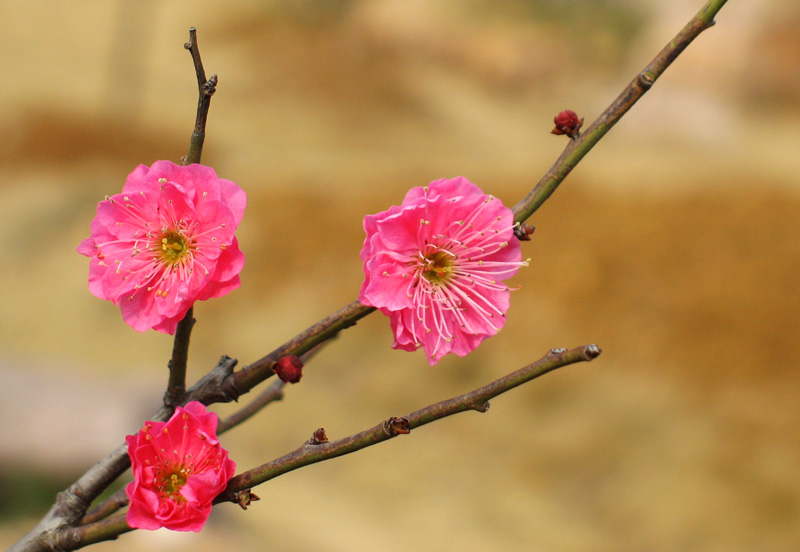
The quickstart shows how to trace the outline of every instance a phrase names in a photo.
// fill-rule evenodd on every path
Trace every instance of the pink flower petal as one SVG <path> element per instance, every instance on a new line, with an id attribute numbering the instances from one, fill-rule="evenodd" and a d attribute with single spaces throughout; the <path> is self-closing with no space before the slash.
<path id="1" fill-rule="evenodd" d="M 137 434 L 125 437 L 135 480 L 125 488 L 131 504 L 125 518 L 131 527 L 154 530 L 163 527 L 178 531 L 201 531 L 211 511 L 214 498 L 225 489 L 228 481 L 235 473 L 235 464 L 216 438 L 217 416 L 199 402 L 194 401 L 178 408 L 168 422 L 147 422 Z"/>
<path id="2" fill-rule="evenodd" d="M 365 277 L 359 298 L 363 304 L 377 307 L 390 318 L 395 337 L 394 348 L 412 351 L 422 347 L 432 366 L 448 352 L 463 356 L 474 350 L 485 338 L 497 333 L 505 325 L 505 314 L 509 308 L 510 289 L 502 282 L 515 274 L 523 264 L 519 242 L 513 233 L 513 212 L 463 177 L 433 181 L 429 186 L 410 189 L 401 205 L 375 215 L 366 215 L 363 226 L 367 235 L 361 253 Z"/>
<path id="3" fill-rule="evenodd" d="M 153 329 L 171 334 L 194 302 L 224 295 L 239 286 L 238 274 L 245 263 L 235 235 L 246 205 L 246 193 L 233 182 L 218 178 L 212 168 L 199 165 L 180 166 L 167 161 L 157 161 L 150 167 L 140 165 L 129 175 L 121 193 L 99 203 L 96 216 L 91 225 L 91 237 L 82 241 L 76 250 L 90 258 L 89 287 L 92 294 L 120 306 L 125 321 L 138 331 Z"/>

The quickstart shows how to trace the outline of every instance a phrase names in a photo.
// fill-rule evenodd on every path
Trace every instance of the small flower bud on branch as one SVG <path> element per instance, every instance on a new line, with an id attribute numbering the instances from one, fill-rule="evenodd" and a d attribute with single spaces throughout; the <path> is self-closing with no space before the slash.
<path id="1" fill-rule="evenodd" d="M 390 436 L 394 436 L 402 434 L 409 434 L 410 432 L 408 419 L 403 417 L 391 417 L 384 422 L 383 427 L 385 433 Z"/>
<path id="2" fill-rule="evenodd" d="M 579 118 L 575 112 L 571 110 L 564 110 L 554 117 L 555 128 L 550 132 L 556 135 L 560 135 L 564 134 L 573 139 L 578 137 L 580 133 L 580 129 L 584 122 L 584 118 Z"/>
<path id="3" fill-rule="evenodd" d="M 308 444 L 313 445 L 318 445 L 330 442 L 329 441 L 324 428 L 317 428 L 312 435 L 311 439 L 309 439 Z"/>
<path id="4" fill-rule="evenodd" d="M 234 494 L 234 502 L 238 504 L 243 510 L 247 510 L 248 507 L 252 502 L 260 500 L 260 497 L 259 497 L 249 489 L 245 489 Z"/>
<path id="5" fill-rule="evenodd" d="M 272 369 L 283 382 L 293 384 L 299 382 L 302 376 L 303 361 L 298 356 L 294 355 L 288 355 L 281 358 L 273 364 Z"/>
<path id="6" fill-rule="evenodd" d="M 514 234 L 518 239 L 520 241 L 531 241 L 531 236 L 534 232 L 536 227 L 522 223 L 514 227 Z"/>

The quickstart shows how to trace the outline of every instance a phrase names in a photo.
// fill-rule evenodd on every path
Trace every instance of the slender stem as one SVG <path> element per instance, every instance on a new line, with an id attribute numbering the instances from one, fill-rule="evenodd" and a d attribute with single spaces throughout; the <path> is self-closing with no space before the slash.
<path id="1" fill-rule="evenodd" d="M 168 363 L 169 373 L 168 385 L 163 400 L 164 407 L 159 411 L 159 415 L 152 419 L 167 419 L 177 406 L 181 405 L 186 394 L 186 374 L 191 333 L 196 320 L 193 316 L 192 306 L 178 324 L 174 338 L 172 356 Z M 197 44 L 196 30 L 193 26 L 189 31 L 191 40 L 183 46 L 191 53 L 198 83 L 199 95 L 195 127 L 192 134 L 189 153 L 183 160 L 183 164 L 198 163 L 201 157 L 207 117 L 210 106 L 210 97 L 215 92 L 216 76 L 212 76 L 213 84 L 209 89 L 210 81 L 206 81 L 206 76 Z M 93 510 L 88 519 L 101 519 L 124 505 L 115 494 Z M 120 471 L 111 481 L 115 479 L 130 466 L 129 461 L 126 465 L 119 464 Z"/>
<path id="2" fill-rule="evenodd" d="M 691 42 L 705 30 L 714 25 L 714 17 L 728 0 L 710 0 L 659 53 L 643 71 L 638 74 L 604 112 L 578 137 L 570 141 L 561 155 L 555 163 L 539 181 L 530 193 L 514 207 L 515 222 L 524 222 L 543 204 L 572 170 L 593 147 L 651 87 L 654 83 Z"/>
<path id="3" fill-rule="evenodd" d="M 184 165 L 200 162 L 204 142 L 206 125 L 211 98 L 215 92 L 218 81 L 217 75 L 213 75 L 207 80 L 197 44 L 196 29 L 193 27 L 189 29 L 190 39 L 184 46 L 191 54 L 198 82 L 199 98 L 195 126 L 191 138 L 189 152 L 183 160 Z"/>
<path id="4" fill-rule="evenodd" d="M 189 153 L 182 159 L 182 164 L 200 163 L 205 135 L 205 129 L 212 96 L 216 90 L 217 78 L 215 74 L 207 81 L 197 42 L 196 29 L 192 26 L 189 30 L 190 41 L 183 45 L 191 54 L 198 84 L 198 99 L 195 124 L 190 141 Z M 181 404 L 186 388 L 186 372 L 188 356 L 188 348 L 192 329 L 195 323 L 193 316 L 193 308 L 190 308 L 183 319 L 179 322 L 174 341 L 172 358 L 169 363 L 170 375 L 167 389 L 164 399 L 164 403 L 167 408 L 172 409 Z"/>
<path id="5" fill-rule="evenodd" d="M 198 47 L 196 28 L 192 27 L 189 30 L 190 41 L 183 45 L 191 54 L 198 84 L 198 98 L 195 125 L 191 137 L 189 151 L 182 160 L 182 164 L 200 163 L 205 135 L 205 129 L 212 96 L 216 89 L 217 77 L 213 74 L 210 80 L 206 80 L 206 75 Z M 196 321 L 193 317 L 193 308 L 190 308 L 183 319 L 179 322 L 175 337 L 172 358 L 169 363 L 170 374 L 167 391 L 164 398 L 165 406 L 172 409 L 181 404 L 186 388 L 186 372 L 188 356 L 188 349 L 191 332 Z"/>
<path id="6" fill-rule="evenodd" d="M 563 349 L 554 349 L 538 361 L 473 391 L 426 407 L 401 418 L 391 418 L 372 428 L 333 442 L 317 442 L 312 439 L 291 453 L 238 475 L 231 479 L 225 491 L 217 497 L 216 502 L 233 501 L 236 492 L 248 489 L 299 468 L 360 450 L 387 440 L 416 428 L 464 411 L 473 410 L 484 412 L 488 409 L 490 399 L 563 366 L 596 358 L 602 351 L 595 345 L 587 345 L 569 350 Z"/>
<path id="7" fill-rule="evenodd" d="M 239 394 L 244 394 L 266 379 L 272 376 L 271 365 L 281 357 L 291 354 L 300 356 L 335 336 L 341 331 L 354 325 L 360 319 L 374 311 L 374 307 L 363 306 L 358 300 L 353 302 L 310 327 L 297 336 L 269 354 L 237 372 L 233 375 L 235 387 Z"/>
<path id="8" fill-rule="evenodd" d="M 293 452 L 259 467 L 245 472 L 231 479 L 225 491 L 216 498 L 215 503 L 236 501 L 236 493 L 302 467 L 357 451 L 457 413 L 472 410 L 487 412 L 489 405 L 488 400 L 561 367 L 574 363 L 594 360 L 602 351 L 594 344 L 571 349 L 553 349 L 540 360 L 482 387 L 454 398 L 431 405 L 400 418 L 391 418 L 372 428 L 333 442 L 321 442 L 313 438 Z M 50 544 L 57 550 L 69 551 L 102 541 L 115 539 L 119 535 L 131 530 L 125 519 L 125 514 L 121 513 L 101 520 L 57 532 Z M 318 430 L 315 435 L 324 435 L 324 431 Z"/>
<path id="9" fill-rule="evenodd" d="M 127 447 L 123 443 L 105 458 L 91 468 L 66 490 L 58 494 L 56 501 L 51 509 L 36 526 L 14 545 L 7 552 L 17 552 L 28 551 L 45 552 L 53 549 L 50 541 L 56 537 L 60 529 L 76 524 L 82 517 L 93 500 L 131 465 L 127 453 Z"/>
<path id="10" fill-rule="evenodd" d="M 284 390 L 285 383 L 279 379 L 277 379 L 265 389 L 252 401 L 247 405 L 234 413 L 224 420 L 219 421 L 217 431 L 218 435 L 223 433 L 244 422 L 256 414 L 269 404 L 273 402 L 282 400 L 284 395 Z"/>
<path id="11" fill-rule="evenodd" d="M 114 540 L 120 535 L 133 530 L 127 523 L 125 513 L 121 513 L 111 517 L 86 525 L 66 529 L 58 533 L 52 548 L 49 550 L 56 550 L 65 552 L 78 549 L 93 544 L 109 540 Z"/>
<path id="12" fill-rule="evenodd" d="M 186 376 L 190 338 L 192 329 L 196 321 L 193 316 L 193 307 L 190 307 L 185 316 L 178 324 L 174 339 L 172 356 L 168 364 L 169 372 L 169 377 L 167 389 L 164 398 L 164 406 L 171 410 L 180 405 L 181 405 L 186 391 Z"/>
<path id="13" fill-rule="evenodd" d="M 655 58 L 625 89 L 604 112 L 583 134 L 571 141 L 558 159 L 527 196 L 514 207 L 515 222 L 524 222 L 539 208 L 587 153 L 634 104 L 666 69 L 701 32 L 714 24 L 713 18 L 728 0 L 710 0 L 685 26 Z M 354 302 L 315 325 L 271 353 L 234 374 L 236 389 L 241 393 L 245 393 L 272 375 L 268 368 L 278 358 L 286 354 L 299 354 L 333 336 L 376 309 Z"/>
<path id="14" fill-rule="evenodd" d="M 205 129 L 211 98 L 216 88 L 217 78 L 214 74 L 210 80 L 206 81 L 206 75 L 197 43 L 196 28 L 192 27 L 189 30 L 190 41 L 183 45 L 191 54 L 198 84 L 198 99 L 195 126 L 193 130 L 188 154 L 181 160 L 184 165 L 200 163 L 205 134 Z M 173 409 L 180 404 L 185 394 L 186 386 L 186 373 L 189 343 L 192 329 L 195 323 L 192 306 L 178 325 L 174 341 L 172 357 L 169 363 L 170 375 L 167 389 L 164 399 L 164 405 L 169 409 Z"/>
<path id="15" fill-rule="evenodd" d="M 84 516 L 90 504 L 114 481 L 131 466 L 125 445 L 121 445 L 105 458 L 92 467 L 71 486 L 59 494 L 52 508 L 39 523 L 12 547 L 10 551 L 44 550 L 48 545 L 43 542 L 43 537 L 57 528 L 73 525 Z M 182 160 L 183 164 L 196 163 L 200 161 L 205 133 L 205 128 L 211 97 L 214 93 L 217 80 L 216 74 L 207 81 L 197 45 L 195 28 L 190 28 L 190 42 L 184 45 L 191 53 L 198 81 L 199 95 L 195 127 L 193 131 L 188 155 Z M 179 323 L 173 348 L 168 388 L 165 397 L 165 408 L 160 409 L 157 419 L 166 419 L 185 395 L 185 377 L 189 338 L 194 321 L 191 308 L 184 319 Z"/>
<path id="16" fill-rule="evenodd" d="M 101 503 L 89 510 L 85 516 L 83 517 L 78 525 L 85 525 L 99 521 L 108 517 L 115 512 L 129 504 L 129 500 L 126 492 L 123 487 L 106 499 Z"/>
<path id="17" fill-rule="evenodd" d="M 652 85 L 677 56 L 704 30 L 713 25 L 715 16 L 728 0 L 710 0 L 641 73 L 637 76 L 611 105 L 581 136 L 571 141 L 560 157 L 529 194 L 514 207 L 515 221 L 524 222 L 542 205 L 569 173 L 586 154 Z M 54 541 L 64 542 L 58 536 L 70 534 L 70 547 L 62 546 L 62 550 L 73 550 L 91 543 L 114 538 L 129 529 L 119 515 L 85 526 L 68 528 L 82 518 L 91 502 L 113 481 L 130 466 L 124 444 L 93 467 L 58 497 L 52 508 L 37 525 L 10 548 L 9 552 L 43 552 L 54 548 Z M 287 354 L 301 354 L 324 342 L 375 310 L 356 301 L 309 328 L 268 355 L 236 373 L 231 373 L 235 363 L 228 359 L 217 367 L 233 380 L 233 392 L 218 395 L 228 400 L 248 391 L 272 375 L 270 368 L 272 362 Z M 184 164 L 200 162 L 208 110 L 217 82 L 215 74 L 207 82 L 196 42 L 196 30 L 191 28 L 190 42 L 185 45 L 192 55 L 198 80 L 199 96 L 196 124 Z M 264 481 L 290 470 L 288 462 L 285 466 L 269 463 L 280 472 L 272 475 L 267 473 L 251 474 Z M 343 441 L 328 457 L 340 456 L 359 448 L 349 449 Z M 409 429 L 423 424 L 422 414 L 414 413 L 408 423 Z M 291 469 L 326 459 L 312 454 Z M 154 419 L 162 420 L 168 418 L 168 409 L 162 408 Z M 236 485 L 228 488 L 233 492 L 235 487 L 248 488 L 244 481 L 238 479 Z M 190 398 L 193 390 L 200 391 L 196 383 L 183 398 Z M 226 490 L 225 499 L 230 499 Z"/>

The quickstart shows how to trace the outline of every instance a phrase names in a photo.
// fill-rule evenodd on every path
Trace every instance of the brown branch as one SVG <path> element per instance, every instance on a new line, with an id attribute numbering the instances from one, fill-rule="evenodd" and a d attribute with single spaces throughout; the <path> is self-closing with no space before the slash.
<path id="1" fill-rule="evenodd" d="M 256 414 L 269 404 L 273 402 L 282 400 L 284 396 L 283 390 L 285 383 L 279 379 L 277 379 L 266 388 L 252 401 L 246 406 L 242 408 L 225 419 L 220 421 L 218 425 L 218 434 L 221 434 L 246 421 Z"/>
<path id="2" fill-rule="evenodd" d="M 191 54 L 197 76 L 199 97 L 195 126 L 191 138 L 189 152 L 182 160 L 182 164 L 186 165 L 200 162 L 204 142 L 206 125 L 211 98 L 215 92 L 218 79 L 216 73 L 207 80 L 197 44 L 196 29 L 193 27 L 189 29 L 190 39 L 184 46 Z"/>
<path id="3" fill-rule="evenodd" d="M 133 530 L 127 523 L 125 513 L 121 513 L 97 522 L 77 527 L 70 527 L 55 534 L 48 549 L 60 552 L 66 552 L 101 542 L 115 539 L 120 535 Z"/>
<path id="4" fill-rule="evenodd" d="M 217 76 L 214 75 L 207 81 L 197 42 L 196 29 L 192 26 L 189 30 L 190 41 L 183 45 L 191 54 L 198 84 L 198 98 L 195 124 L 190 141 L 189 151 L 181 160 L 183 165 L 199 163 L 201 159 L 205 135 L 205 130 L 211 99 L 216 90 Z M 167 390 L 164 397 L 164 404 L 167 409 L 172 410 L 184 403 L 183 399 L 186 391 L 186 373 L 190 338 L 192 329 L 196 321 L 193 317 L 193 308 L 190 308 L 183 319 L 179 323 L 175 334 L 172 357 L 169 363 L 170 374 Z"/>
<path id="5" fill-rule="evenodd" d="M 586 154 L 652 85 L 655 81 L 692 41 L 704 30 L 713 25 L 713 18 L 728 0 L 710 0 L 654 59 L 625 89 L 594 123 L 581 135 L 570 142 L 564 152 L 531 192 L 514 207 L 515 221 L 522 222 L 540 207 Z M 185 400 L 199 400 L 205 404 L 234 400 L 273 375 L 270 366 L 279 358 L 288 354 L 301 354 L 324 342 L 375 310 L 356 301 L 319 322 L 269 354 L 239 371 L 234 373 L 235 360 L 224 357 L 214 370 L 195 384 L 186 395 Z M 185 46 L 193 53 L 201 94 L 205 76 L 196 46 L 194 31 L 190 30 L 191 42 Z M 198 122 L 200 119 L 200 108 L 198 108 Z"/>
<path id="6" fill-rule="evenodd" d="M 172 356 L 168 364 L 169 374 L 167 389 L 164 396 L 163 405 L 172 412 L 178 406 L 184 404 L 183 399 L 186 392 L 186 375 L 188 359 L 188 352 L 192 328 L 196 321 L 193 316 L 193 307 L 190 307 L 183 319 L 178 323 L 174 339 Z"/>
<path id="7" fill-rule="evenodd" d="M 210 106 L 211 96 L 216 92 L 217 76 L 213 74 L 210 80 L 206 80 L 206 75 L 197 43 L 196 29 L 192 26 L 189 30 L 190 40 L 183 45 L 191 54 L 198 84 L 198 97 L 195 126 L 193 130 L 188 153 L 181 160 L 183 165 L 199 163 L 201 159 L 205 135 L 205 129 Z M 190 338 L 192 329 L 196 321 L 193 317 L 193 306 L 178 324 L 174 340 L 172 357 L 169 363 L 170 374 L 167 389 L 164 398 L 164 405 L 170 412 L 183 403 L 186 390 L 186 373 Z"/>
<path id="8" fill-rule="evenodd" d="M 237 502 L 236 493 L 248 489 L 299 468 L 360 450 L 387 440 L 416 428 L 464 411 L 473 410 L 484 413 L 488 408 L 490 399 L 563 366 L 596 358 L 602 351 L 595 345 L 587 345 L 570 350 L 554 349 L 538 361 L 473 391 L 429 406 L 400 418 L 392 417 L 372 428 L 333 442 L 326 441 L 323 430 L 318 430 L 313 438 L 291 453 L 238 475 L 231 479 L 225 491 L 218 496 L 215 502 Z"/>
<path id="9" fill-rule="evenodd" d="M 91 468 L 69 488 L 59 494 L 52 508 L 34 528 L 12 547 L 9 551 L 34 550 L 44 550 L 43 537 L 57 529 L 76 524 L 84 516 L 91 503 L 114 481 L 130 467 L 126 446 L 122 445 Z M 169 363 L 170 373 L 168 387 L 164 399 L 165 405 L 152 420 L 166 420 L 185 395 L 185 377 L 190 333 L 194 322 L 191 308 L 185 317 L 178 325 L 174 342 L 172 358 Z M 190 31 L 190 42 L 184 45 L 191 53 L 198 81 L 199 97 L 195 127 L 191 139 L 189 152 L 182 162 L 186 164 L 200 162 L 210 101 L 218 79 L 214 74 L 207 82 L 196 41 L 196 31 L 193 27 Z"/>
<path id="10" fill-rule="evenodd" d="M 665 70 L 701 32 L 714 24 L 714 17 L 727 0 L 710 0 L 662 50 L 650 64 L 635 78 L 594 123 L 582 135 L 571 141 L 559 158 L 537 184 L 532 191 L 513 208 L 515 222 L 523 223 L 541 206 L 586 154 L 652 85 Z M 375 310 L 355 301 L 311 327 L 268 355 L 233 374 L 233 385 L 239 394 L 245 393 L 272 375 L 269 367 L 278 358 L 287 354 L 299 354 L 333 336 Z"/>
<path id="11" fill-rule="evenodd" d="M 524 222 L 538 209 L 582 158 L 652 85 L 661 74 L 702 31 L 714 24 L 713 18 L 728 0 L 710 0 L 659 54 L 648 67 L 637 76 L 607 110 L 582 135 L 571 142 L 556 162 L 529 194 L 514 207 L 515 221 Z M 78 528 L 70 527 L 83 517 L 89 505 L 107 486 L 129 467 L 129 461 L 123 444 L 90 469 L 75 483 L 60 494 L 52 508 L 37 525 L 10 548 L 9 552 L 43 552 L 54 547 L 59 534 L 69 534 L 76 537 L 74 549 L 85 545 L 76 532 L 88 532 L 99 526 L 113 528 L 104 538 L 97 538 L 98 533 L 91 533 L 91 543 L 112 538 L 124 531 L 116 516 Z M 306 330 L 268 355 L 237 372 L 232 372 L 237 360 L 224 357 L 216 367 L 187 391 L 183 401 L 200 400 L 206 404 L 234 400 L 271 376 L 270 364 L 286 354 L 300 355 L 331 338 L 374 310 L 355 301 Z M 217 83 L 216 74 L 206 81 L 196 41 L 196 32 L 193 27 L 190 31 L 190 42 L 184 45 L 192 55 L 198 80 L 199 96 L 197 117 L 188 155 L 181 161 L 185 164 L 199 162 L 202 152 L 208 108 Z M 169 410 L 163 407 L 151 420 L 166 420 L 169 416 Z M 344 447 L 335 456 L 352 452 Z M 304 465 L 321 460 L 307 459 Z"/>
<path id="12" fill-rule="evenodd" d="M 644 70 L 639 73 L 603 113 L 580 136 L 570 140 L 560 157 L 540 180 L 529 194 L 514 207 L 515 221 L 520 223 L 526 221 L 550 196 L 571 171 L 594 146 L 651 87 L 660 76 L 697 36 L 714 24 L 714 17 L 728 0 L 710 0 L 659 53 Z"/>
<path id="13" fill-rule="evenodd" d="M 275 381 L 263 391 L 250 403 L 224 420 L 220 420 L 216 433 L 221 434 L 244 422 L 256 414 L 268 405 L 272 403 L 283 399 L 285 382 L 279 379 Z M 315 347 L 301 356 L 302 363 L 305 365 L 327 345 L 336 337 L 334 337 Z"/>
<path id="14" fill-rule="evenodd" d="M 232 385 L 238 394 L 244 394 L 266 379 L 272 376 L 271 365 L 281 357 L 292 354 L 300 356 L 337 335 L 341 331 L 356 324 L 357 321 L 375 310 L 375 308 L 362 305 L 359 301 L 355 301 L 310 327 L 272 352 L 232 375 Z"/>
<path id="15" fill-rule="evenodd" d="M 78 525 L 85 525 L 99 521 L 104 519 L 120 509 L 128 505 L 129 501 L 125 488 L 122 488 L 103 501 L 102 503 L 90 509 L 82 519 Z"/>
<path id="16" fill-rule="evenodd" d="M 241 503 L 242 492 L 276 477 L 305 466 L 351 453 L 407 433 L 416 428 L 468 410 L 486 412 L 489 407 L 489 400 L 514 388 L 564 366 L 575 363 L 594 360 L 602 351 L 594 344 L 571 349 L 554 349 L 538 361 L 473 391 L 426 407 L 403 417 L 392 417 L 372 428 L 333 442 L 328 442 L 323 429 L 317 430 L 310 440 L 293 452 L 256 468 L 247 471 L 231 479 L 225 491 L 218 496 L 214 503 L 228 502 Z M 54 531 L 46 546 L 61 551 L 73 550 L 102 541 L 116 539 L 119 535 L 132 530 L 127 523 L 123 513 L 81 526 Z M 127 498 L 118 500 L 124 506 L 127 502 Z"/>
<path id="17" fill-rule="evenodd" d="M 55 504 L 39 523 L 12 547 L 7 552 L 35 551 L 40 552 L 45 552 L 53 549 L 51 541 L 60 531 L 77 523 L 82 517 L 93 500 L 131 465 L 124 443 L 90 469 L 66 490 L 58 494 Z"/>

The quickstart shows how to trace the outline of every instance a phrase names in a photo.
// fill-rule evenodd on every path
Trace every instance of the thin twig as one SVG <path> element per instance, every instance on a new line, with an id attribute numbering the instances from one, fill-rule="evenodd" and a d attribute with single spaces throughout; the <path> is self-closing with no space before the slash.
<path id="1" fill-rule="evenodd" d="M 75 524 L 84 516 L 91 503 L 114 481 L 130 467 L 126 446 L 121 445 L 105 458 L 92 467 L 71 486 L 59 494 L 54 505 L 38 524 L 8 551 L 44 550 L 43 536 L 58 528 Z M 185 318 L 179 323 L 174 342 L 172 359 L 169 364 L 170 370 L 169 384 L 165 397 L 165 405 L 152 420 L 166 420 L 185 394 L 185 377 L 189 338 L 194 321 L 191 308 Z M 214 74 L 207 82 L 196 41 L 196 29 L 190 28 L 190 42 L 184 45 L 191 53 L 198 81 L 199 95 L 195 127 L 193 131 L 188 154 L 182 160 L 183 164 L 198 163 L 201 157 L 210 100 L 215 91 L 217 78 Z"/>
<path id="2" fill-rule="evenodd" d="M 570 140 L 560 157 L 540 180 L 529 194 L 514 207 L 515 221 L 521 223 L 527 220 L 549 197 L 572 170 L 593 147 L 651 87 L 654 83 L 691 42 L 705 30 L 714 25 L 714 17 L 728 0 L 710 0 L 662 50 L 645 69 L 636 76 L 604 112 L 577 138 Z"/>
<path id="3" fill-rule="evenodd" d="M 277 379 L 267 387 L 253 400 L 244 407 L 234 413 L 225 419 L 220 421 L 218 425 L 218 434 L 221 434 L 246 421 L 256 414 L 269 404 L 273 402 L 282 400 L 284 396 L 284 388 L 285 384 L 281 379 Z"/>
<path id="4" fill-rule="evenodd" d="M 570 141 L 566 149 L 530 193 L 513 208 L 515 222 L 523 223 L 537 210 L 588 152 L 649 88 L 652 84 L 677 57 L 701 32 L 714 24 L 713 18 L 728 0 L 710 0 L 631 83 L 591 126 L 578 138 Z M 324 319 L 268 355 L 233 374 L 236 389 L 241 393 L 245 393 L 272 375 L 268 367 L 280 356 L 287 354 L 302 354 L 297 352 L 312 347 L 333 336 L 375 310 L 362 305 L 356 301 Z"/>
<path id="5" fill-rule="evenodd" d="M 333 442 L 328 442 L 323 430 L 317 430 L 311 439 L 293 452 L 256 468 L 246 471 L 230 480 L 226 489 L 215 499 L 215 503 L 228 502 L 238 502 L 237 493 L 299 468 L 354 452 L 407 433 L 416 428 L 468 410 L 486 412 L 489 407 L 489 400 L 516 387 L 557 369 L 574 363 L 594 360 L 602 351 L 595 345 L 586 345 L 572 349 L 553 349 L 540 360 L 482 387 L 456 397 L 426 407 L 403 417 L 392 417 L 372 428 Z M 54 536 L 53 544 L 63 551 L 73 550 L 102 541 L 114 539 L 121 534 L 131 530 L 125 520 L 125 514 L 117 514 L 112 517 L 82 526 L 65 529 Z"/>
<path id="6" fill-rule="evenodd" d="M 182 404 L 186 390 L 186 376 L 190 338 L 192 329 L 196 321 L 193 316 L 193 307 L 190 307 L 183 319 L 178 323 L 174 339 L 172 356 L 168 364 L 169 372 L 168 386 L 164 398 L 164 406 L 171 411 Z"/>
<path id="7" fill-rule="evenodd" d="M 283 400 L 285 383 L 278 378 L 247 405 L 224 420 L 220 420 L 216 430 L 218 436 L 243 423 L 273 402 Z M 84 525 L 96 522 L 106 518 L 118 510 L 128 505 L 129 501 L 125 489 L 121 489 L 93 508 L 83 517 L 79 525 Z M 301 357 L 305 365 L 312 358 L 324 347 L 332 341 L 329 340 L 308 352 Z"/>
<path id="8" fill-rule="evenodd" d="M 274 402 L 282 400 L 284 396 L 284 392 L 285 382 L 279 379 L 271 384 L 252 401 L 247 405 L 224 420 L 220 421 L 217 428 L 217 435 L 221 434 L 241 424 L 256 414 L 268 405 Z M 335 337 L 317 346 L 300 356 L 304 366 L 326 346 L 331 343 Z"/>
<path id="9" fill-rule="evenodd" d="M 101 542 L 115 539 L 120 535 L 133 530 L 127 523 L 125 513 L 120 513 L 113 516 L 94 523 L 77 527 L 70 527 L 53 535 L 52 542 L 49 548 L 42 550 L 54 550 L 60 552 L 66 552 Z"/>
<path id="10" fill-rule="evenodd" d="M 488 400 L 558 368 L 581 361 L 589 361 L 597 357 L 601 351 L 596 345 L 588 345 L 569 350 L 563 349 L 554 349 L 538 361 L 480 388 L 454 398 L 434 404 L 400 418 L 391 418 L 372 428 L 333 442 L 319 442 L 314 438 L 291 453 L 243 473 L 232 478 L 224 492 L 217 498 L 216 502 L 235 501 L 235 493 L 248 489 L 299 468 L 360 450 L 408 432 L 416 428 L 467 410 L 486 411 L 489 405 Z"/>
<path id="11" fill-rule="evenodd" d="M 274 374 L 271 369 L 272 364 L 282 357 L 291 354 L 300 356 L 317 346 L 334 337 L 341 331 L 356 324 L 357 321 L 375 310 L 375 308 L 362 305 L 359 301 L 355 301 L 337 311 L 304 331 L 269 354 L 237 372 L 232 375 L 235 388 L 239 394 L 244 394 L 260 383 Z"/>
<path id="12" fill-rule="evenodd" d="M 125 488 L 122 488 L 103 501 L 102 503 L 90 509 L 87 513 L 81 520 L 79 525 L 85 525 L 99 521 L 106 518 L 115 512 L 129 504 L 129 500 L 126 493 Z"/>
<path id="13" fill-rule="evenodd" d="M 189 150 L 186 156 L 182 158 L 182 164 L 186 165 L 201 162 L 205 133 L 205 129 L 212 96 L 216 90 L 217 76 L 213 74 L 210 80 L 206 80 L 206 75 L 197 43 L 196 28 L 192 27 L 189 30 L 190 41 L 183 45 L 191 54 L 198 84 L 198 97 L 195 126 L 192 133 Z M 167 390 L 164 397 L 164 406 L 171 410 L 183 403 L 186 387 L 186 373 L 189 343 L 192 329 L 196 321 L 193 317 L 193 308 L 190 308 L 183 319 L 179 323 L 175 335 L 172 358 L 169 363 L 170 374 Z"/>
<path id="14" fill-rule="evenodd" d="M 73 525 L 80 520 L 93 500 L 126 470 L 130 467 L 130 462 L 127 452 L 127 448 L 124 444 L 119 446 L 105 458 L 91 468 L 66 490 L 58 494 L 55 504 L 39 523 L 12 547 L 7 552 L 45 552 L 54 549 L 50 543 L 60 531 Z"/>
<path id="15" fill-rule="evenodd" d="M 201 162 L 206 123 L 210 106 L 211 97 L 216 90 L 217 78 L 215 74 L 207 81 L 197 42 L 196 29 L 192 26 L 189 30 L 190 41 L 183 45 L 191 54 L 198 84 L 198 97 L 195 126 L 192 133 L 189 150 L 186 156 L 182 158 L 182 163 L 186 165 Z M 172 357 L 169 363 L 170 374 L 167 390 L 164 397 L 164 405 L 170 411 L 179 405 L 183 403 L 186 387 L 186 373 L 190 338 L 192 329 L 195 323 L 192 306 L 178 325 L 174 340 Z"/>
<path id="16" fill-rule="evenodd" d="M 514 207 L 515 221 L 524 222 L 538 209 L 583 157 L 649 88 L 678 55 L 704 30 L 713 25 L 713 19 L 728 0 L 710 0 L 609 107 L 580 137 L 570 143 L 556 162 L 529 194 Z M 123 444 L 89 470 L 69 488 L 60 494 L 52 508 L 37 525 L 10 548 L 9 552 L 44 552 L 53 548 L 58 536 L 68 534 L 76 538 L 74 545 L 63 550 L 72 550 L 87 545 L 75 532 L 92 533 L 91 543 L 111 539 L 128 530 L 125 523 L 120 524 L 117 516 L 92 524 L 76 528 L 68 528 L 83 517 L 89 504 L 113 481 L 130 466 Z M 266 356 L 233 374 L 235 360 L 225 357 L 212 371 L 187 391 L 184 400 L 202 400 L 206 403 L 231 400 L 248 391 L 272 375 L 270 368 L 272 362 L 287 354 L 301 354 L 329 339 L 375 310 L 356 301 L 319 322 Z M 184 46 L 191 51 L 198 78 L 200 101 L 206 106 L 198 115 L 185 163 L 198 162 L 202 151 L 208 108 L 217 82 L 216 75 L 206 81 L 196 42 L 196 31 L 190 28 L 190 42 Z M 170 414 L 163 407 L 152 420 L 166 420 Z M 207 389 L 218 387 L 216 395 Z"/>
<path id="17" fill-rule="evenodd" d="M 195 126 L 191 138 L 189 151 L 186 157 L 182 159 L 184 165 L 200 162 L 204 142 L 206 125 L 211 98 L 215 92 L 218 79 L 216 73 L 207 80 L 197 44 L 196 30 L 193 26 L 189 29 L 190 41 L 183 46 L 190 52 L 194 65 L 198 83 L 198 106 Z"/>

